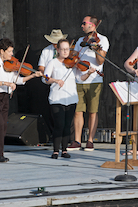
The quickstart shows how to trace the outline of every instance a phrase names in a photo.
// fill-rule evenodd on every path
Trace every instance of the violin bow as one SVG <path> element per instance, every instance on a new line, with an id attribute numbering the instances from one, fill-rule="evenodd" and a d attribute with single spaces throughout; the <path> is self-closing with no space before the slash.
<path id="1" fill-rule="evenodd" d="M 103 20 L 99 20 L 97 24 L 95 29 L 97 30 L 97 29 L 101 23 L 102 21 Z M 93 35 L 95 31 L 94 31 L 88 36 L 88 40 L 86 41 L 89 41 L 92 36 Z M 96 32 L 97 34 L 97 31 Z"/>
<path id="2" fill-rule="evenodd" d="M 70 47 L 71 48 L 75 40 L 74 38 L 71 42 Z M 69 76 L 72 71 L 72 69 L 67 76 L 64 81 L 64 83 Z M 60 86 L 59 89 L 61 88 Z M 76 64 L 75 63 L 75 65 L 76 65 Z"/>
<path id="3" fill-rule="evenodd" d="M 75 40 L 74 38 L 71 42 L 70 47 L 71 48 Z"/>
<path id="4" fill-rule="evenodd" d="M 28 52 L 30 45 L 28 45 L 24 54 L 22 61 L 20 65 L 20 67 L 18 71 L 16 79 L 14 83 L 16 84 L 21 70 L 23 64 L 26 56 Z M 10 100 L 12 98 L 13 92 L 13 90 L 10 95 Z"/>

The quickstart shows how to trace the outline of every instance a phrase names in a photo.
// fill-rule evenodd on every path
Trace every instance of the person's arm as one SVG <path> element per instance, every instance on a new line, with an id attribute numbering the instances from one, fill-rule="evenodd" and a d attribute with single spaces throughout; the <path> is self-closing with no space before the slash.
<path id="1" fill-rule="evenodd" d="M 106 59 L 102 58 L 105 57 L 107 52 L 103 51 L 102 49 L 98 49 L 97 51 L 100 55 L 98 55 L 96 52 L 96 60 L 99 65 L 103 64 L 105 60 Z M 99 56 L 101 55 L 103 56 L 103 57 Z"/>
<path id="2" fill-rule="evenodd" d="M 43 49 L 39 59 L 38 66 L 38 70 L 42 72 L 44 75 L 45 63 L 47 56 L 47 49 L 45 49 L 47 48 Z"/>
<path id="3" fill-rule="evenodd" d="M 61 88 L 64 84 L 64 81 L 59 79 L 58 81 L 58 79 L 50 78 L 47 80 L 45 80 L 47 84 L 57 83 Z"/>
<path id="4" fill-rule="evenodd" d="M 39 66 L 38 69 L 40 71 L 44 74 L 44 71 L 45 67 L 43 66 Z"/>
<path id="5" fill-rule="evenodd" d="M 133 62 L 134 60 L 138 58 L 138 49 L 136 48 L 135 50 L 129 58 L 125 61 L 124 66 L 125 68 L 129 73 L 134 74 L 137 76 L 138 76 L 138 69 L 134 69 L 134 67 L 133 69 L 134 65 L 130 65 L 129 62 Z"/>
<path id="6" fill-rule="evenodd" d="M 31 75 L 24 77 L 23 78 L 23 82 L 25 82 L 35 77 L 41 77 L 43 75 L 41 71 L 36 71 L 36 72 L 31 74 Z"/>
<path id="7" fill-rule="evenodd" d="M 0 81 L 0 86 L 5 86 L 3 85 L 10 87 L 11 87 L 11 88 L 13 92 L 16 88 L 16 84 L 10 82 Z"/>
<path id="8" fill-rule="evenodd" d="M 100 37 L 99 35 L 100 41 L 99 43 L 98 43 L 100 47 L 97 47 L 96 49 L 95 55 L 96 54 L 96 60 L 99 65 L 103 64 L 105 60 L 104 58 L 106 55 L 109 48 L 109 42 L 107 38 L 105 36 L 101 35 Z M 97 52 L 99 53 L 98 55 L 96 52 Z M 101 57 L 102 56 L 104 57 Z"/>
<path id="9" fill-rule="evenodd" d="M 43 80 L 42 81 L 47 84 L 57 83 L 61 88 L 64 84 L 64 81 L 60 79 L 56 79 L 52 77 L 52 71 L 53 73 L 54 64 L 53 66 L 54 62 L 53 63 L 54 59 L 52 59 L 48 64 L 46 67 L 44 71 L 44 75 L 49 77 L 47 79 L 43 78 L 42 77 Z"/>
<path id="10" fill-rule="evenodd" d="M 38 66 L 38 70 L 42 72 L 44 75 L 44 71 L 46 66 L 50 59 L 52 59 L 52 55 L 50 54 L 53 54 L 53 47 L 54 46 L 50 45 L 49 46 L 43 49 L 39 59 Z"/>
<path id="11" fill-rule="evenodd" d="M 81 76 L 81 80 L 84 81 L 92 74 L 90 73 L 93 73 L 97 70 L 95 69 L 90 66 L 89 65 L 89 69 L 87 73 Z"/>

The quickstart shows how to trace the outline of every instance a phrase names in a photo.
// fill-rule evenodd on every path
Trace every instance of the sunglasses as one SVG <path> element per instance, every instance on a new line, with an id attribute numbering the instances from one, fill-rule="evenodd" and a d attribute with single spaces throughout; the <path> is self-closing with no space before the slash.
<path id="1" fill-rule="evenodd" d="M 82 25 L 84 25 L 85 27 L 86 23 L 91 24 L 93 24 L 95 27 L 95 24 L 91 22 L 87 21 L 83 22 L 82 21 Z"/>

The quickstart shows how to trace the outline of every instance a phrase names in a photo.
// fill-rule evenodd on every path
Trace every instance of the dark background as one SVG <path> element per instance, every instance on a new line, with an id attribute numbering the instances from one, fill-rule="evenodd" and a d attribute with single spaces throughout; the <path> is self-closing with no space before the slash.
<path id="1" fill-rule="evenodd" d="M 44 34 L 50 34 L 53 29 L 61 29 L 64 34 L 68 34 L 68 40 L 71 42 L 74 38 L 76 42 L 79 37 L 84 35 L 81 28 L 81 23 L 84 17 L 89 14 L 96 15 L 102 22 L 98 29 L 98 32 L 106 36 L 110 43 L 110 47 L 106 57 L 115 64 L 124 70 L 124 61 L 130 56 L 137 46 L 138 39 L 137 30 L 138 20 L 137 16 L 138 12 L 138 0 L 63 0 L 13 0 L 13 24 L 14 30 L 15 56 L 21 61 L 28 43 L 30 44 L 30 48 L 26 58 L 25 62 L 32 64 L 33 68 L 37 70 L 38 68 L 38 62 L 42 49 L 50 44 L 44 37 Z M 36 114 L 42 114 L 50 130 L 51 130 L 51 122 L 52 122 L 49 105 L 47 99 L 49 90 L 48 86 L 42 83 L 40 78 L 36 78 L 27 82 L 25 86 L 18 86 L 16 91 L 10 101 L 10 108 L 9 115 L 13 112 L 20 112 Z M 108 83 L 118 80 L 123 81 L 127 80 L 126 76 L 112 65 L 105 61 L 104 68 L 104 85 L 100 100 L 99 113 L 99 121 L 98 128 L 115 128 L 115 115 L 116 99 L 114 94 L 110 88 Z M 126 130 L 126 106 L 122 106 L 122 130 Z M 132 108 L 130 108 L 130 117 L 132 113 Z"/>

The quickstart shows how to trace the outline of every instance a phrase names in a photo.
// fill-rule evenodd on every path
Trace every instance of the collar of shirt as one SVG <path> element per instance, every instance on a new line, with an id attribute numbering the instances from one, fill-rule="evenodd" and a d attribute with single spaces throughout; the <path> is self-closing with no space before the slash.
<path id="1" fill-rule="evenodd" d="M 3 65 L 4 64 L 0 56 L 0 65 Z"/>

